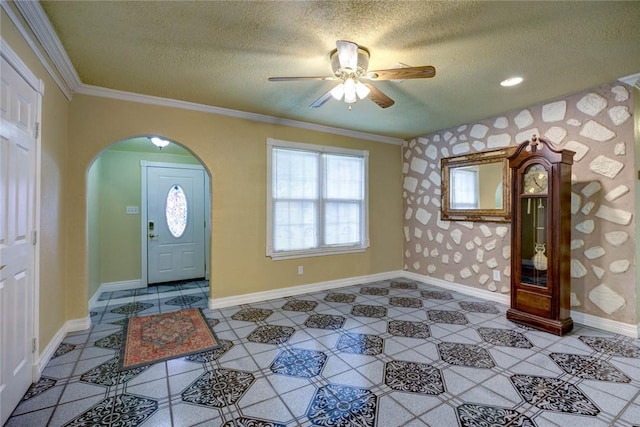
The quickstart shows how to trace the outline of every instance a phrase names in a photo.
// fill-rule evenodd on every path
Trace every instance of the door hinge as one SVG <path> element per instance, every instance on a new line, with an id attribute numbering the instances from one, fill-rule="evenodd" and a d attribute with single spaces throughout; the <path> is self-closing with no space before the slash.
<path id="1" fill-rule="evenodd" d="M 35 125 L 34 134 L 34 138 L 37 139 L 39 138 L 40 128 L 40 122 L 36 122 Z"/>
<path id="2" fill-rule="evenodd" d="M 38 237 L 37 233 L 37 230 L 33 230 L 32 233 L 32 245 L 36 246 Z"/>
<path id="3" fill-rule="evenodd" d="M 32 353 L 35 353 L 37 349 L 37 338 L 32 338 Z"/>

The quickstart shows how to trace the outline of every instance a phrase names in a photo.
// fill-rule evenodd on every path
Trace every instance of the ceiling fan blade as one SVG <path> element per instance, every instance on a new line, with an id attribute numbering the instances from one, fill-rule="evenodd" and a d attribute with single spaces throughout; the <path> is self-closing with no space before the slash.
<path id="1" fill-rule="evenodd" d="M 310 108 L 318 108 L 325 104 L 328 100 L 332 98 L 332 96 L 331 91 L 334 89 L 331 89 L 323 95 L 310 105 Z"/>
<path id="2" fill-rule="evenodd" d="M 318 80 L 325 81 L 336 80 L 336 78 L 332 76 L 321 77 L 319 76 L 312 76 L 310 77 L 270 77 L 269 76 L 268 81 L 276 82 L 289 81 L 301 81 Z"/>
<path id="3" fill-rule="evenodd" d="M 369 94 L 369 98 L 375 103 L 382 108 L 387 108 L 393 105 L 395 102 L 372 84 L 370 83 L 364 83 L 370 90 Z"/>
<path id="4" fill-rule="evenodd" d="M 355 71 L 358 65 L 358 45 L 352 42 L 340 40 L 336 42 L 340 66 L 345 69 L 349 69 Z"/>
<path id="5" fill-rule="evenodd" d="M 411 67 L 380 70 L 371 71 L 367 73 L 366 78 L 373 80 L 398 80 L 422 78 L 430 78 L 435 76 L 436 72 L 435 68 L 432 66 L 421 66 L 417 67 Z"/>

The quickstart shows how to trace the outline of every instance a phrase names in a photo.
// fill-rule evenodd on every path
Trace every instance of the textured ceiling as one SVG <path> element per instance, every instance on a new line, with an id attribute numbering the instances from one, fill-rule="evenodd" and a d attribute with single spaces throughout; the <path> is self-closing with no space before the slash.
<path id="1" fill-rule="evenodd" d="M 402 138 L 407 138 L 481 119 L 603 84 L 640 71 L 640 2 L 579 2 L 297 1 L 45 1 L 41 3 L 83 83 L 108 88 Z M 269 76 L 314 76 L 331 74 L 328 55 L 340 38 L 368 47 L 371 53 L 369 69 L 385 69 L 399 62 L 414 66 L 433 65 L 438 72 L 433 79 L 375 82 L 376 86 L 397 102 L 391 107 L 383 110 L 369 100 L 358 101 L 350 112 L 345 103 L 331 100 L 318 110 L 307 107 L 337 83 L 328 81 L 267 82 Z M 501 79 L 518 74 L 526 79 L 521 86 L 506 89 L 499 86 Z"/>

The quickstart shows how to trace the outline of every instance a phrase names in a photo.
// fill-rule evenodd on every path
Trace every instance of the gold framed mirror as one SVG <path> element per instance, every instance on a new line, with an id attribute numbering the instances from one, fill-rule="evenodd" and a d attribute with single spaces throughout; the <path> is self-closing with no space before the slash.
<path id="1" fill-rule="evenodd" d="M 513 152 L 513 147 L 451 157 L 441 159 L 441 177 L 442 181 L 441 190 L 441 216 L 443 220 L 508 222 L 511 218 L 511 193 L 510 189 L 511 181 L 511 172 L 506 158 Z"/>

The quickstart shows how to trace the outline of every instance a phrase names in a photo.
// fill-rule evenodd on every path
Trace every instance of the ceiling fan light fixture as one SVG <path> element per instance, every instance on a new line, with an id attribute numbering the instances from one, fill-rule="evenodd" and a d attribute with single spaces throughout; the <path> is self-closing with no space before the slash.
<path id="1" fill-rule="evenodd" d="M 345 90 L 344 89 L 344 84 L 340 83 L 330 91 L 331 95 L 337 100 L 341 100 L 344 95 Z"/>
<path id="2" fill-rule="evenodd" d="M 348 104 L 351 104 L 356 102 L 357 100 L 355 93 L 353 95 L 349 95 L 349 97 L 345 92 L 344 102 Z"/>
<path id="3" fill-rule="evenodd" d="M 358 98 L 362 100 L 363 99 L 367 97 L 370 92 L 370 90 L 367 86 L 362 83 L 358 81 L 355 85 L 355 88 Z"/>
<path id="4" fill-rule="evenodd" d="M 357 99 L 356 97 L 357 91 L 356 86 L 357 86 L 355 81 L 351 78 L 347 78 L 344 82 L 344 101 L 347 103 L 355 103 Z"/>

